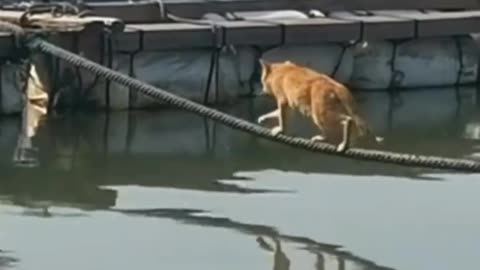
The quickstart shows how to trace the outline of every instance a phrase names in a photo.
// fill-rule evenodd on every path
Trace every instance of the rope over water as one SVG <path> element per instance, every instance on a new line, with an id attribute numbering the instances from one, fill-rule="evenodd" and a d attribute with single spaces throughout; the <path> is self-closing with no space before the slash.
<path id="1" fill-rule="evenodd" d="M 289 136 L 282 134 L 273 135 L 269 129 L 235 117 L 184 98 L 175 95 L 166 91 L 130 77 L 124 74 L 110 69 L 52 44 L 38 37 L 33 36 L 25 40 L 25 47 L 33 51 L 38 51 L 58 58 L 68 63 L 86 70 L 96 75 L 112 81 L 135 90 L 154 99 L 193 113 L 219 122 L 225 125 L 269 140 L 278 142 L 301 149 L 360 160 L 381 162 L 406 166 L 412 166 L 469 172 L 480 172 L 480 163 L 470 160 L 408 154 L 384 151 L 354 148 L 350 148 L 341 153 L 336 151 L 336 146 L 327 143 L 313 142 L 307 139 Z M 0 22 L 0 29 L 7 29 L 12 32 L 22 35 L 24 32 L 19 30 L 19 26 L 6 22 Z"/>

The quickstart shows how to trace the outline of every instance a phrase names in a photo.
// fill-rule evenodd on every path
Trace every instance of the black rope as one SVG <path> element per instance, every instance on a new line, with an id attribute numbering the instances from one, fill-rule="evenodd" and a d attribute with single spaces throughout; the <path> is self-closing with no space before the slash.
<path id="1" fill-rule="evenodd" d="M 410 166 L 420 166 L 430 168 L 475 172 L 480 172 L 480 163 L 471 160 L 447 158 L 399 153 L 384 151 L 354 148 L 350 148 L 343 152 L 336 152 L 336 146 L 328 143 L 313 142 L 307 139 L 289 136 L 282 134 L 272 135 L 271 130 L 238 118 L 178 96 L 113 70 L 81 57 L 41 39 L 32 39 L 28 44 L 29 49 L 36 50 L 60 58 L 70 64 L 75 65 L 110 80 L 125 86 L 130 87 L 152 98 L 174 106 L 198 115 L 210 118 L 232 128 L 256 135 L 260 137 L 310 151 L 368 161 L 373 161 Z"/>
<path id="2" fill-rule="evenodd" d="M 330 77 L 335 78 L 336 75 L 342 63 L 346 52 L 348 47 L 350 47 L 347 45 L 342 43 L 341 45 L 342 47 L 341 51 L 336 64 L 335 65 L 330 76 Z"/>
<path id="3" fill-rule="evenodd" d="M 343 47 L 342 48 L 339 57 L 330 76 L 330 77 L 335 78 L 336 75 L 343 61 L 346 52 L 348 48 L 358 45 L 361 42 L 365 42 L 364 36 L 364 32 L 365 24 L 363 21 L 359 21 L 360 23 L 360 36 L 355 40 L 349 44 L 348 42 L 346 43 L 344 42 L 339 45 Z M 352 15 L 353 14 L 357 16 L 371 16 L 375 15 L 371 12 L 366 10 L 358 10 L 356 11 L 352 11 Z"/>
<path id="4" fill-rule="evenodd" d="M 391 40 L 392 45 L 393 47 L 390 62 L 389 60 L 391 74 L 388 87 L 387 88 L 388 93 L 393 103 L 392 105 L 396 107 L 400 105 L 403 101 L 397 88 L 397 84 L 400 79 L 398 79 L 404 76 L 403 72 L 396 69 L 397 49 L 398 49 L 399 41 L 395 40 Z"/>
<path id="5" fill-rule="evenodd" d="M 398 45 L 396 41 L 394 40 L 391 41 L 393 47 L 390 61 L 389 60 L 391 74 L 389 82 L 388 89 L 390 91 L 396 90 L 397 77 L 398 72 L 396 68 L 396 63 L 397 49 Z"/>
<path id="6" fill-rule="evenodd" d="M 459 65 L 459 70 L 458 68 L 457 76 L 456 80 L 455 85 L 456 86 L 460 85 L 461 78 L 464 68 L 464 56 L 461 41 L 461 37 L 457 36 L 453 36 L 453 40 L 454 39 L 457 52 L 457 57 Z"/>
<path id="7" fill-rule="evenodd" d="M 455 95 L 457 103 L 457 113 L 458 113 L 460 106 L 462 102 L 460 91 L 460 84 L 461 78 L 464 68 L 463 53 L 461 41 L 459 36 L 453 36 L 453 38 L 455 42 L 455 47 L 456 47 L 459 66 L 458 72 L 457 73 L 457 77 L 454 85 Z"/>
<path id="8" fill-rule="evenodd" d="M 215 59 L 219 58 L 219 50 L 215 47 L 212 51 L 210 59 L 209 69 L 207 75 L 207 82 L 205 87 L 204 94 L 203 102 L 204 104 L 208 104 L 209 103 L 208 101 L 210 93 L 211 84 L 213 77 L 214 73 L 217 74 L 215 71 L 217 60 Z"/>

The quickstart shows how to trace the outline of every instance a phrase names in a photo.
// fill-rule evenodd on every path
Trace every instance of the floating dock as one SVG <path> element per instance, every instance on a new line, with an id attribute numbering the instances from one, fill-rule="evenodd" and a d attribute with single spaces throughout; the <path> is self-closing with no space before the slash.
<path id="1" fill-rule="evenodd" d="M 139 49 L 136 45 L 143 44 L 143 50 L 155 50 L 171 48 L 181 48 L 210 47 L 222 45 L 251 45 L 310 44 L 318 42 L 335 42 L 355 40 L 400 39 L 469 34 L 479 32 L 480 9 L 480 4 L 475 1 L 448 0 L 440 1 L 427 0 L 421 1 L 381 1 L 365 0 L 361 1 L 343 0 L 332 6 L 331 1 L 318 0 L 290 1 L 255 0 L 239 1 L 195 1 L 163 1 L 163 12 L 159 2 L 117 2 L 87 3 L 83 8 L 96 16 L 98 21 L 110 21 L 121 31 L 120 23 L 125 23 L 125 30 L 115 34 L 114 49 L 120 51 L 133 51 Z M 326 15 L 320 17 L 312 16 L 308 19 L 276 18 L 249 19 L 259 12 L 280 11 L 294 10 L 308 14 L 311 11 L 318 11 Z M 232 19 L 228 21 L 213 21 L 210 26 L 202 17 L 206 14 L 229 14 Z M 13 44 L 8 34 L 3 34 L 1 41 L 2 48 L 7 48 Z M 174 21 L 171 17 L 161 14 L 172 14 L 180 18 L 192 19 L 190 23 Z M 1 18 L 5 18 L 5 12 L 10 13 L 12 18 L 22 15 L 10 11 L 1 11 Z M 217 26 L 216 39 L 212 39 L 212 25 Z M 86 16 L 84 20 L 95 21 L 91 16 Z M 22 8 L 12 6 L 10 9 L 18 10 Z M 56 22 L 69 20 L 55 18 Z M 455 9 L 455 11 L 447 11 L 443 9 Z"/>
<path id="2" fill-rule="evenodd" d="M 478 56 L 476 39 L 471 35 L 480 32 L 480 3 L 473 0 L 429 0 L 415 1 L 341 0 L 335 2 L 322 0 L 284 1 L 259 0 L 225 1 L 160 0 L 145 2 L 88 2 L 78 6 L 65 3 L 40 4 L 28 6 L 18 4 L 4 5 L 0 11 L 0 19 L 20 24 L 47 35 L 50 41 L 90 59 L 196 101 L 206 103 L 226 103 L 240 96 L 255 93 L 258 83 L 258 58 L 295 61 L 331 75 L 355 89 L 369 89 L 435 87 L 477 83 Z M 126 89 L 57 63 L 43 65 L 50 73 L 48 92 L 62 92 L 60 105 L 71 106 L 75 103 L 92 104 L 97 108 L 124 109 L 155 107 L 156 103 Z M 18 67 L 2 67 L 2 73 L 1 109 L 3 113 L 21 112 L 18 90 L 10 90 L 16 83 L 11 76 Z M 0 57 L 9 59 L 15 56 L 16 44 L 12 33 L 0 33 Z M 67 91 L 62 88 L 76 88 Z M 55 62 L 50 59 L 43 62 Z"/>

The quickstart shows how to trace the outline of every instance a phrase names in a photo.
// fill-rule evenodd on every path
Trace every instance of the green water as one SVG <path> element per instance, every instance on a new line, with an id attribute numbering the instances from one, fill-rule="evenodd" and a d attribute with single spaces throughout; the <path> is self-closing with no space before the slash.
<path id="1" fill-rule="evenodd" d="M 12 158 L 19 131 L 20 118 L 12 117 L 0 119 L 0 269 L 48 269 L 52 270 L 79 269 L 273 269 L 295 269 L 352 270 L 369 269 L 427 270 L 476 269 L 480 243 L 480 178 L 473 174 L 459 174 L 357 161 L 314 154 L 264 141 L 181 111 L 164 110 L 154 112 L 66 115 L 55 116 L 39 129 L 34 141 L 39 166 L 31 168 L 14 166 Z M 362 94 L 360 102 L 375 130 L 386 139 L 386 148 L 393 150 L 467 158 L 474 158 L 479 145 L 480 116 L 474 90 L 463 90 L 459 104 L 452 89 L 402 93 L 401 101 L 394 106 L 385 93 Z M 271 102 L 258 99 L 223 108 L 227 112 L 252 120 L 273 108 Z M 276 256 L 257 242 L 260 235 L 273 248 L 275 238 L 279 241 L 283 253 Z M 290 132 L 312 135 L 305 123 L 294 121 Z"/>

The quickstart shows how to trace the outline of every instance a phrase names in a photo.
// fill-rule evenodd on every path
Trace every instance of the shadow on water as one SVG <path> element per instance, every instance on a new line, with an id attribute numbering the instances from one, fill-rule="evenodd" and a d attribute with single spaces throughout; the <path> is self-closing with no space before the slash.
<path id="1" fill-rule="evenodd" d="M 20 118 L 5 118 L 0 121 L 0 169 L 2 173 L 0 180 L 0 203 L 18 205 L 27 208 L 43 208 L 42 212 L 35 215 L 46 217 L 57 216 L 48 211 L 48 207 L 53 205 L 74 207 L 87 210 L 106 209 L 127 214 L 164 218 L 194 225 L 226 228 L 247 234 L 257 236 L 258 246 L 272 253 L 277 269 L 289 269 L 289 256 L 282 251 L 280 241 L 299 243 L 309 252 L 317 256 L 316 269 L 326 269 L 323 264 L 324 255 L 337 257 L 339 270 L 347 260 L 370 270 L 388 269 L 342 250 L 339 246 L 321 243 L 306 237 L 282 234 L 270 226 L 242 223 L 226 218 L 214 217 L 199 209 L 136 209 L 128 210 L 112 209 L 116 205 L 117 191 L 104 186 L 119 186 L 132 185 L 221 192 L 246 193 L 281 192 L 274 189 L 249 188 L 219 180 L 253 181 L 253 179 L 236 176 L 239 171 L 259 171 L 267 169 L 321 174 L 394 176 L 398 180 L 433 181 L 443 180 L 441 172 L 427 169 L 411 168 L 352 160 L 306 152 L 256 138 L 186 112 L 166 110 L 151 112 L 118 112 L 107 115 L 82 113 L 74 116 L 53 116 L 38 131 L 32 143 L 38 148 L 37 154 L 38 166 L 30 168 L 13 166 L 12 159 L 20 133 Z M 386 139 L 385 149 L 396 151 L 466 158 L 474 156 L 480 135 L 480 115 L 476 101 L 476 89 L 464 89 L 460 90 L 460 103 L 453 89 L 402 92 L 399 99 L 393 100 L 385 93 L 376 92 L 359 94 L 359 101 L 375 131 Z M 245 100 L 222 110 L 252 121 L 274 107 L 270 99 L 259 98 L 254 100 Z M 313 131 L 309 121 L 290 114 L 291 123 L 286 132 L 302 136 L 310 136 Z M 0 253 L 0 268 L 10 261 Z M 435 172 L 435 177 L 426 175 Z M 270 244 L 265 239 L 271 239 Z"/>
<path id="2" fill-rule="evenodd" d="M 14 268 L 15 265 L 18 261 L 19 260 L 9 255 L 9 252 L 5 251 L 0 249 L 0 270 L 2 270 Z"/>
<path id="3" fill-rule="evenodd" d="M 129 210 L 115 209 L 114 211 L 130 215 L 139 215 L 148 217 L 165 218 L 172 219 L 179 222 L 201 226 L 216 227 L 225 228 L 235 230 L 245 234 L 257 236 L 256 239 L 259 247 L 274 254 L 273 269 L 290 269 L 290 260 L 285 252 L 281 249 L 281 241 L 302 244 L 303 248 L 317 257 L 316 264 L 314 269 L 318 270 L 325 269 L 325 264 L 324 257 L 328 255 L 336 258 L 339 265 L 338 269 L 345 269 L 344 264 L 348 262 L 362 269 L 375 270 L 386 270 L 391 268 L 376 265 L 374 262 L 354 255 L 347 251 L 341 250 L 341 246 L 330 244 L 321 243 L 307 237 L 282 234 L 275 227 L 255 224 L 248 224 L 235 221 L 228 218 L 208 216 L 208 212 L 196 209 L 150 209 L 140 210 L 142 209 Z M 266 238 L 273 239 L 274 247 L 264 239 Z"/>
<path id="4" fill-rule="evenodd" d="M 238 171 L 255 171 L 273 168 L 277 170 L 327 174 L 395 176 L 407 180 L 441 180 L 441 171 L 359 161 L 317 154 L 295 149 L 248 135 L 183 111 L 162 110 L 153 112 L 118 112 L 109 114 L 83 114 L 53 117 L 37 131 L 34 142 L 38 150 L 39 166 L 32 168 L 14 167 L 10 155 L 15 151 L 15 143 L 20 131 L 18 118 L 3 118 L 0 123 L 0 166 L 2 171 L 0 195 L 19 205 L 24 205 L 29 201 L 52 201 L 89 209 L 107 208 L 115 205 L 116 191 L 98 186 L 133 185 L 241 193 L 268 192 L 280 192 L 275 190 L 247 188 L 217 180 L 252 180 L 236 176 Z M 394 105 L 388 95 L 382 92 L 363 93 L 358 98 L 367 118 L 376 132 L 386 138 L 385 148 L 396 151 L 457 157 L 470 157 L 474 152 L 480 138 L 480 114 L 476 104 L 476 91 L 472 89 L 461 89 L 461 103 L 455 100 L 455 92 L 451 89 L 402 92 L 401 101 Z M 272 109 L 273 105 L 269 99 L 258 98 L 254 100 L 245 100 L 222 110 L 253 121 L 261 114 Z M 313 132 L 308 120 L 291 115 L 292 122 L 288 127 L 287 132 L 306 137 Z M 437 173 L 435 177 L 425 175 L 433 172 Z"/>

